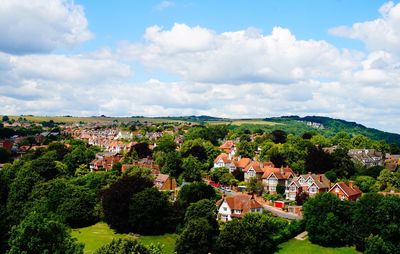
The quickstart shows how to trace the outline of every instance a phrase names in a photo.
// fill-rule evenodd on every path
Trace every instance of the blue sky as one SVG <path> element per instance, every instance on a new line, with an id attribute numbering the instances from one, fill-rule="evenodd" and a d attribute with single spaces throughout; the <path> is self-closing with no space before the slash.
<path id="1" fill-rule="evenodd" d="M 322 115 L 358 122 L 367 126 L 400 133 L 399 105 L 400 86 L 400 1 L 355 0 L 229 1 L 143 1 L 121 0 L 115 1 L 97 0 L 3 0 L 0 9 L 0 98 L 1 103 L 0 114 L 73 115 L 86 116 L 103 114 L 118 116 L 143 115 L 149 116 L 198 115 L 202 114 L 225 117 L 260 117 L 286 115 Z"/>

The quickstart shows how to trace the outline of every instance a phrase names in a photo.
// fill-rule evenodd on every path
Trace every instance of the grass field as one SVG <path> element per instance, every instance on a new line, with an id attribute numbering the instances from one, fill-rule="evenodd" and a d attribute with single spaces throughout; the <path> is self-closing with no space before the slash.
<path id="1" fill-rule="evenodd" d="M 38 122 L 47 121 L 53 120 L 55 122 L 76 123 L 83 122 L 87 123 L 104 122 L 102 123 L 109 122 L 113 122 L 115 119 L 119 122 L 127 122 L 134 121 L 158 123 L 165 122 L 183 122 L 183 121 L 164 118 L 156 118 L 140 117 L 136 118 L 126 117 L 78 117 L 56 116 L 23 116 L 21 117 L 25 118 L 30 121 Z M 20 116 L 8 116 L 12 119 L 17 120 Z"/>
<path id="2" fill-rule="evenodd" d="M 360 254 L 360 252 L 356 251 L 355 248 L 351 247 L 329 248 L 313 244 L 308 240 L 301 241 L 301 240 L 292 239 L 287 242 L 283 243 L 277 247 L 279 250 L 275 253 L 278 254 L 290 254 L 294 253 L 299 254 L 316 254 L 314 253 L 323 254 Z"/>
<path id="3" fill-rule="evenodd" d="M 99 247 L 112 241 L 112 239 L 129 238 L 136 238 L 127 234 L 117 234 L 111 229 L 110 229 L 106 223 L 97 223 L 95 225 L 83 228 L 77 229 L 72 230 L 72 236 L 80 242 L 85 244 L 84 253 L 89 254 L 94 253 Z M 177 235 L 173 234 L 167 234 L 159 236 L 141 236 L 137 239 L 144 244 L 148 245 L 151 243 L 159 243 L 164 246 L 163 249 L 164 253 L 168 254 L 172 254 L 174 250 L 175 243 Z"/>

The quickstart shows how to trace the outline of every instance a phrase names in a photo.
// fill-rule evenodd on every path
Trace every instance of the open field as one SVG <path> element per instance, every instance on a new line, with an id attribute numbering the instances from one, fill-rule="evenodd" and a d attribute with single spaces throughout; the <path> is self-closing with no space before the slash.
<path id="1" fill-rule="evenodd" d="M 110 229 L 106 223 L 98 223 L 88 227 L 78 229 L 74 229 L 72 232 L 73 237 L 77 238 L 78 242 L 84 243 L 85 247 L 84 252 L 88 254 L 94 253 L 99 247 L 112 241 L 112 239 L 129 238 L 136 238 L 127 234 L 117 234 L 111 229 Z M 174 250 L 175 243 L 177 235 L 173 234 L 167 234 L 159 236 L 141 236 L 137 239 L 144 244 L 148 245 L 151 243 L 159 243 L 164 246 L 163 249 L 164 253 L 168 254 L 172 254 Z"/>
<path id="2" fill-rule="evenodd" d="M 55 122 L 76 123 L 83 122 L 87 123 L 104 122 L 102 123 L 115 121 L 122 122 L 129 122 L 134 121 L 159 123 L 164 122 L 183 122 L 185 121 L 176 120 L 165 118 L 157 118 L 139 117 L 135 118 L 131 117 L 78 117 L 58 116 L 21 116 L 30 121 L 38 122 L 47 121 L 53 120 Z M 17 120 L 20 116 L 9 116 L 10 118 Z"/>
<path id="3" fill-rule="evenodd" d="M 292 239 L 287 242 L 283 243 L 278 246 L 278 250 L 275 254 L 290 254 L 294 253 L 299 254 L 312 254 L 316 253 L 321 254 L 360 254 L 360 252 L 356 251 L 354 247 L 344 247 L 336 248 L 324 247 L 317 245 L 313 244 L 308 240 L 300 240 Z"/>

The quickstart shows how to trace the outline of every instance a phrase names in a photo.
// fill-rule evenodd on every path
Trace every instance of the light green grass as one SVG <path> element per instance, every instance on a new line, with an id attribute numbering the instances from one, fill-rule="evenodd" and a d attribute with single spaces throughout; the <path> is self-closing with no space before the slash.
<path id="1" fill-rule="evenodd" d="M 117 234 L 105 223 L 98 223 L 88 227 L 77 229 L 72 230 L 72 236 L 80 242 L 85 244 L 84 252 L 87 254 L 92 254 L 99 248 L 103 245 L 111 242 L 112 239 L 129 238 L 133 239 L 136 237 L 125 234 Z M 152 243 L 156 244 L 159 243 L 164 246 L 163 250 L 165 254 L 172 254 L 174 250 L 177 234 L 166 234 L 159 236 L 141 236 L 137 239 L 141 242 L 146 245 Z"/>
<path id="2" fill-rule="evenodd" d="M 277 247 L 279 250 L 275 253 L 278 254 L 290 254 L 294 253 L 299 254 L 316 254 L 314 253 L 323 254 L 360 254 L 360 252 L 356 251 L 354 247 L 346 247 L 334 248 L 324 247 L 317 245 L 313 244 L 308 240 L 301 241 L 301 240 L 292 239 L 287 242 L 283 243 Z"/>

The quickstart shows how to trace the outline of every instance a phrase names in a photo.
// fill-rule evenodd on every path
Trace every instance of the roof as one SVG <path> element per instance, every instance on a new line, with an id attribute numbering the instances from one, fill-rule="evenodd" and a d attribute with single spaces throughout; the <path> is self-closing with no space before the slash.
<path id="1" fill-rule="evenodd" d="M 287 179 L 292 176 L 292 177 L 295 176 L 295 175 L 292 169 L 288 167 L 282 168 L 284 167 L 279 168 L 271 167 L 263 167 L 264 173 L 262 177 L 263 178 L 265 179 L 270 177 L 273 173 L 277 178 L 278 179 Z"/>
<path id="2" fill-rule="evenodd" d="M 263 162 L 253 161 L 251 163 L 246 166 L 243 170 L 243 172 L 246 172 L 252 168 L 254 168 L 252 169 L 258 173 L 262 173 L 263 171 Z"/>
<path id="3" fill-rule="evenodd" d="M 249 158 L 241 158 L 240 160 L 234 161 L 235 166 L 239 168 L 245 168 L 249 163 L 250 165 L 251 159 Z"/>
<path id="4" fill-rule="evenodd" d="M 234 141 L 228 140 L 226 141 L 218 148 L 223 149 L 229 149 L 234 147 L 235 145 Z"/>
<path id="5" fill-rule="evenodd" d="M 340 188 L 344 193 L 347 197 L 357 196 L 362 194 L 362 193 L 358 187 L 354 185 L 350 185 L 350 186 L 343 182 L 337 182 L 329 191 L 329 192 L 333 191 L 336 187 L 336 186 Z"/>
<path id="6" fill-rule="evenodd" d="M 167 181 L 169 177 L 169 175 L 167 174 L 158 174 L 155 180 L 157 182 L 161 182 L 163 183 Z"/>
<path id="7" fill-rule="evenodd" d="M 217 202 L 217 206 L 219 206 L 224 202 L 222 201 L 226 201 L 230 209 L 238 210 L 242 210 L 242 214 L 250 211 L 250 209 L 261 208 L 262 208 L 262 205 L 256 200 L 255 200 L 253 195 L 243 194 L 237 194 L 237 195 L 226 197 L 222 199 Z"/>
<path id="8" fill-rule="evenodd" d="M 224 153 L 221 153 L 221 154 L 217 156 L 217 157 L 214 161 L 214 163 L 218 163 L 221 159 L 225 164 L 231 162 L 231 160 L 229 158 L 228 154 Z"/>

